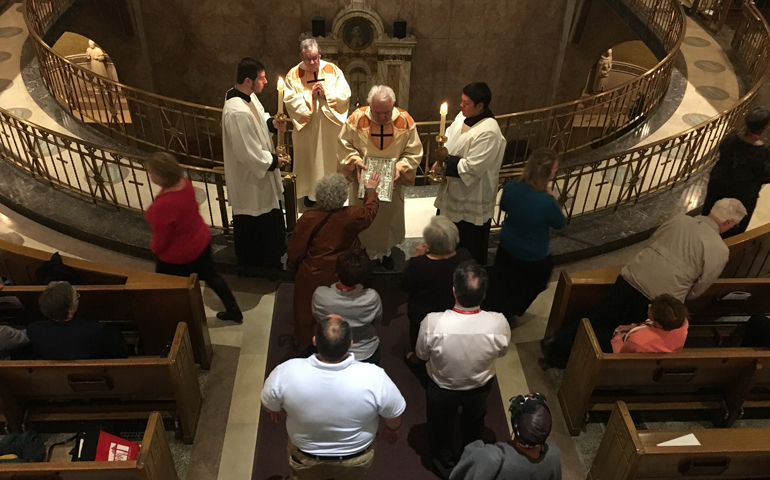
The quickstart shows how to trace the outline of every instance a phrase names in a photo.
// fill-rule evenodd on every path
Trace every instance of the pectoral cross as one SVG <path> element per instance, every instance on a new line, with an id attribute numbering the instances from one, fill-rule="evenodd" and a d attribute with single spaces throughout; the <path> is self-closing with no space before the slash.
<path id="1" fill-rule="evenodd" d="M 313 84 L 318 82 L 322 82 L 326 79 L 322 78 L 318 79 L 318 73 L 319 72 L 315 71 L 311 73 L 313 73 L 314 79 L 312 80 L 307 80 L 306 83 L 311 84 Z"/>
<path id="2" fill-rule="evenodd" d="M 380 150 L 384 150 L 384 139 L 387 137 L 393 137 L 393 133 L 387 134 L 384 133 L 384 126 L 380 126 L 380 132 L 379 134 L 371 133 L 370 135 L 373 137 L 379 137 L 380 141 Z"/>

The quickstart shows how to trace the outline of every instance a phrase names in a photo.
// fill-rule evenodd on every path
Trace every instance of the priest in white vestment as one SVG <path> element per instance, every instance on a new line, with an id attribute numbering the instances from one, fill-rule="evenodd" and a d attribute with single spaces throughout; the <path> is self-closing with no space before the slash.
<path id="1" fill-rule="evenodd" d="M 281 258 L 285 251 L 285 222 L 279 202 L 283 193 L 283 185 L 279 168 L 289 163 L 289 159 L 276 156 L 268 123 L 270 119 L 256 95 L 261 92 L 267 82 L 264 65 L 254 58 L 244 58 L 238 65 L 236 85 L 227 92 L 222 115 L 222 136 L 227 196 L 233 215 L 235 250 L 239 265 L 243 267 L 258 267 L 281 268 Z M 286 128 L 281 123 L 272 122 L 273 128 Z"/>
<path id="2" fill-rule="evenodd" d="M 297 198 L 307 197 L 305 201 L 306 206 L 311 206 L 315 200 L 315 185 L 326 174 L 337 173 L 337 140 L 342 124 L 346 121 L 351 92 L 342 72 L 336 65 L 321 60 L 320 50 L 315 40 L 311 38 L 302 41 L 300 45 L 300 55 L 302 62 L 290 70 L 286 77 L 284 100 L 287 112 L 293 123 L 292 139 L 294 150 L 294 172 L 296 176 Z"/>
<path id="3" fill-rule="evenodd" d="M 352 113 L 345 123 L 339 136 L 339 159 L 343 172 L 351 182 L 349 194 L 350 205 L 361 205 L 362 201 L 358 196 L 360 174 L 364 167 L 364 160 L 367 156 L 391 158 L 397 159 L 393 196 L 391 203 L 381 202 L 377 216 L 371 226 L 358 236 L 372 259 L 381 259 L 384 267 L 388 269 L 394 268 L 390 249 L 405 239 L 404 197 L 405 186 L 414 184 L 417 168 L 422 158 L 423 150 L 414 121 L 407 112 L 395 107 L 396 96 L 392 89 L 386 86 L 376 85 L 370 91 L 368 97 L 369 106 L 360 108 Z"/>
<path id="4" fill-rule="evenodd" d="M 489 235 L 498 190 L 499 174 L 507 142 L 502 134 L 498 123 L 489 107 L 491 100 L 491 91 L 486 83 L 475 82 L 464 87 L 461 97 L 461 111 L 446 132 L 447 140 L 446 146 L 436 150 L 436 159 L 445 161 L 445 181 L 441 184 L 435 203 L 440 215 L 446 216 L 457 225 L 460 235 L 459 247 L 467 248 L 481 265 L 487 264 Z"/>

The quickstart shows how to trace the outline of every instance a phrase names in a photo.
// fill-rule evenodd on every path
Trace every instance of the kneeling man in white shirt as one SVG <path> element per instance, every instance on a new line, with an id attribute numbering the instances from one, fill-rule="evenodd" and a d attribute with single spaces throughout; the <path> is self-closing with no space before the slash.
<path id="1" fill-rule="evenodd" d="M 453 289 L 456 302 L 454 309 L 443 312 L 428 314 L 421 324 L 416 350 L 417 356 L 427 362 L 428 383 L 426 393 L 429 444 L 433 461 L 441 475 L 446 478 L 455 464 L 456 455 L 453 449 L 454 423 L 458 408 L 462 407 L 460 426 L 463 446 L 481 438 L 487 407 L 487 397 L 493 385 L 497 357 L 505 356 L 510 341 L 511 331 L 506 318 L 500 313 L 482 311 L 479 306 L 485 296 L 488 280 L 485 270 L 476 261 L 470 260 L 460 264 L 454 272 Z"/>
<path id="2" fill-rule="evenodd" d="M 277 366 L 266 380 L 261 396 L 262 404 L 276 423 L 285 418 L 289 438 L 288 453 L 289 465 L 295 478 L 302 480 L 319 480 L 330 479 L 341 480 L 365 478 L 374 458 L 375 441 L 380 416 L 385 419 L 384 437 L 390 445 L 397 441 L 405 401 L 398 389 L 382 368 L 372 364 L 359 362 L 349 352 L 352 342 L 351 327 L 340 316 L 331 315 L 318 322 L 313 340 L 319 352 L 309 358 L 291 359 Z"/>

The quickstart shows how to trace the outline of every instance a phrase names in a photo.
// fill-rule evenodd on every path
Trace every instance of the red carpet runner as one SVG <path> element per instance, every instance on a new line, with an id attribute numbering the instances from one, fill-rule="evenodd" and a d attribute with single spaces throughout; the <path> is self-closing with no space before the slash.
<path id="1" fill-rule="evenodd" d="M 406 306 L 407 296 L 400 291 L 393 281 L 377 281 L 374 286 L 381 296 L 384 307 L 383 325 L 378 329 L 381 342 L 382 361 L 381 365 L 399 388 L 407 403 L 398 444 L 389 445 L 379 436 L 376 455 L 369 479 L 374 480 L 410 479 L 428 479 L 437 478 L 432 472 L 432 465 L 428 451 L 425 405 L 425 392 L 417 378 L 401 359 L 408 346 L 408 320 L 406 316 Z M 253 480 L 279 480 L 289 475 L 286 453 L 287 437 L 284 423 L 274 424 L 263 410 L 260 417 L 253 476 Z M 276 293 L 265 377 L 278 364 L 297 355 L 293 350 L 291 337 L 293 318 L 292 300 L 293 294 L 293 284 L 281 284 Z M 508 437 L 509 432 L 499 390 L 495 384 L 489 397 L 484 440 L 489 443 Z M 259 399 L 255 399 L 255 408 L 259 408 Z"/>

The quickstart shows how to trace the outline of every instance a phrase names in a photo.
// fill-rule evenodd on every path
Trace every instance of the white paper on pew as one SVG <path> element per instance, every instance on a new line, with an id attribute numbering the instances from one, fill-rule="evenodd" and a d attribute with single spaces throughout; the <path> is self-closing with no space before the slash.
<path id="1" fill-rule="evenodd" d="M 657 446 L 661 447 L 678 446 L 699 446 L 701 445 L 693 433 L 680 437 L 658 444 Z"/>
<path id="2" fill-rule="evenodd" d="M 751 293 L 739 291 L 734 291 L 736 292 L 731 292 L 726 295 L 719 300 L 723 300 L 721 301 L 728 300 L 726 301 L 735 300 L 746 300 L 751 297 Z"/>

